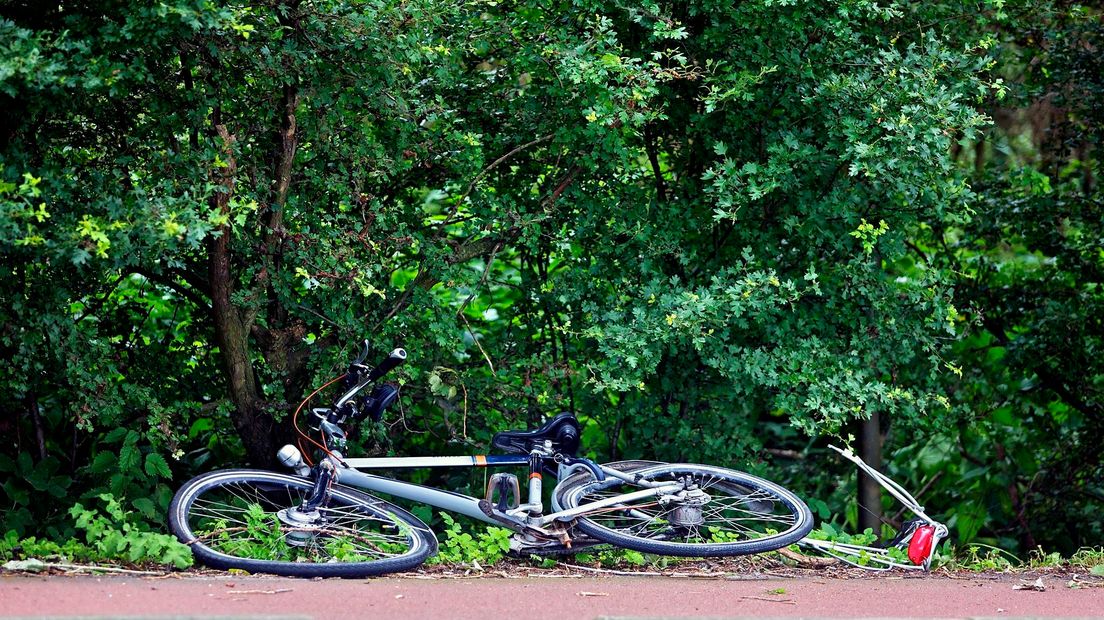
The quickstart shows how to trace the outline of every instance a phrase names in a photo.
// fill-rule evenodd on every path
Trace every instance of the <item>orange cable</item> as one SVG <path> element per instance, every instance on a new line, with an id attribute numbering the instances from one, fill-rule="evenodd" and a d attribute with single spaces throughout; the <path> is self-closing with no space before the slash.
<path id="1" fill-rule="evenodd" d="M 303 407 L 320 392 L 334 383 L 345 378 L 348 374 L 343 374 L 326 383 L 314 391 L 305 399 L 300 404 L 293 415 L 293 426 L 296 432 L 303 438 L 312 443 L 321 449 L 329 456 L 334 456 L 327 446 L 315 440 L 301 430 L 298 425 L 297 420 L 299 414 Z M 304 452 L 304 458 L 310 465 L 314 466 Z M 302 448 L 301 442 L 299 447 Z"/>

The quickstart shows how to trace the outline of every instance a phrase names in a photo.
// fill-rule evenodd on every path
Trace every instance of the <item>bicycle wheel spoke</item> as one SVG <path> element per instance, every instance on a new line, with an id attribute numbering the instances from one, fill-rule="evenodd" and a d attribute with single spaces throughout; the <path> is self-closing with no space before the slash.
<path id="1" fill-rule="evenodd" d="M 311 482 L 261 473 L 257 479 L 233 478 L 211 484 L 191 498 L 184 517 L 192 533 L 189 538 L 203 547 L 229 558 L 238 558 L 265 563 L 288 563 L 298 566 L 315 565 L 331 574 L 330 565 L 353 563 L 370 565 L 376 562 L 397 560 L 413 563 L 420 562 L 431 549 L 427 545 L 418 543 L 420 526 L 403 527 L 400 519 L 382 501 L 369 502 L 341 491 L 332 490 L 327 502 L 315 512 L 297 513 L 311 487 Z M 364 573 L 376 572 L 366 568 Z"/>
<path id="2" fill-rule="evenodd" d="M 806 507 L 789 492 L 766 481 L 741 473 L 714 467 L 689 464 L 660 464 L 641 465 L 634 469 L 614 467 L 628 473 L 635 473 L 638 484 L 619 479 L 600 481 L 580 476 L 574 481 L 566 481 L 563 491 L 558 491 L 561 505 L 572 508 L 614 498 L 610 505 L 580 515 L 577 527 L 587 534 L 610 543 L 647 552 L 681 555 L 735 555 L 777 548 L 798 540 L 811 528 L 811 518 Z M 665 486 L 664 493 L 646 499 L 618 503 L 616 498 L 657 486 Z"/>
<path id="3" fill-rule="evenodd" d="M 205 500 L 204 507 L 200 510 L 193 510 L 192 515 L 196 516 L 212 518 L 218 520 L 224 520 L 229 523 L 244 524 L 246 523 L 244 519 L 236 517 L 235 515 L 245 514 L 244 510 L 229 505 L 222 502 L 211 502 Z"/>

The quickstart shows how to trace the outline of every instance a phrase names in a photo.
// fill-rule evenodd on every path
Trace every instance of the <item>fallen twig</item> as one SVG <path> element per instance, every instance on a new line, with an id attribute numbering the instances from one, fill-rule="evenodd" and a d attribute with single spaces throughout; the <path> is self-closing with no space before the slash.
<path id="1" fill-rule="evenodd" d="M 267 590 L 261 590 L 257 589 L 253 590 L 236 590 L 227 592 L 227 594 L 235 595 L 244 594 L 264 594 L 269 595 L 294 591 L 292 588 L 277 588 L 279 589 Z"/>
<path id="2" fill-rule="evenodd" d="M 796 577 L 792 574 L 786 573 L 780 573 L 768 571 L 763 571 L 762 575 L 769 577 L 781 578 L 788 579 L 793 579 Z M 759 578 L 764 578 L 763 576 Z"/>
<path id="3" fill-rule="evenodd" d="M 147 580 L 154 580 L 177 579 L 182 579 L 183 575 L 181 573 L 169 572 L 171 573 L 157 574 L 159 575 L 148 576 L 143 579 Z"/>
<path id="4" fill-rule="evenodd" d="M 154 571 L 144 571 L 105 566 L 46 562 L 32 558 L 27 560 L 18 561 L 14 560 L 6 562 L 3 566 L 4 570 L 31 572 L 39 572 L 51 569 L 56 569 L 71 572 L 93 571 L 150 576 L 161 576 L 165 573 Z"/>
<path id="5" fill-rule="evenodd" d="M 781 603 L 785 604 L 796 605 L 795 601 L 791 599 L 785 599 L 771 598 L 755 596 L 742 596 L 739 598 L 744 599 L 757 600 L 769 602 Z"/>
<path id="6" fill-rule="evenodd" d="M 815 568 L 823 568 L 839 564 L 839 560 L 832 558 L 824 558 L 811 556 L 795 552 L 786 548 L 781 548 L 776 550 L 781 556 L 798 563 L 797 565 Z"/>
<path id="7" fill-rule="evenodd" d="M 633 571 L 621 571 L 617 570 L 596 568 L 570 564 L 562 563 L 560 565 L 567 568 L 577 569 L 589 572 L 629 576 L 664 576 L 664 573 L 655 572 Z"/>

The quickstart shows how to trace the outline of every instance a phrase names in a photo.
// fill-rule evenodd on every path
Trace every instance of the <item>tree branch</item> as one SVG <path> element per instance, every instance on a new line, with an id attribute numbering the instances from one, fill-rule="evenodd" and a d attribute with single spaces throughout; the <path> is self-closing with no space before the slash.
<path id="1" fill-rule="evenodd" d="M 645 146 L 648 157 L 655 180 L 656 194 L 658 202 L 666 202 L 667 200 L 665 185 L 657 155 L 655 138 L 650 125 L 645 125 L 644 132 L 645 142 Z"/>
<path id="2" fill-rule="evenodd" d="M 456 202 L 453 209 L 454 213 L 474 189 L 477 183 L 492 170 L 517 154 L 536 145 L 551 140 L 554 134 L 547 134 L 515 148 L 511 150 L 497 159 L 485 168 L 472 179 L 463 195 Z"/>
<path id="3" fill-rule="evenodd" d="M 131 272 L 142 276 L 153 283 L 161 285 L 172 290 L 190 301 L 198 308 L 210 311 L 211 305 L 208 300 L 191 288 L 185 286 L 164 274 L 158 273 L 146 268 L 140 267 L 132 270 Z"/>

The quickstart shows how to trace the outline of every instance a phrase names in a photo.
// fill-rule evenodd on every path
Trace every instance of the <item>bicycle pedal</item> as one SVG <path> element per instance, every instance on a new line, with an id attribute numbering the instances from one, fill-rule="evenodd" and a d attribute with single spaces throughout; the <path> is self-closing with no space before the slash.
<path id="1" fill-rule="evenodd" d="M 499 513 L 516 508 L 520 505 L 520 488 L 518 478 L 513 474 L 499 472 L 492 475 L 488 481 L 485 497 L 486 502 L 494 506 Z M 497 501 L 495 497 L 497 492 Z"/>
<path id="2" fill-rule="evenodd" d="M 509 516 L 503 511 L 498 510 L 496 506 L 490 501 L 486 499 L 482 499 L 478 501 L 478 508 L 488 517 L 516 531 L 522 531 L 525 526 L 519 519 Z"/>
<path id="3" fill-rule="evenodd" d="M 549 539 L 558 540 L 559 536 L 555 533 L 538 526 L 527 523 L 525 519 L 521 517 L 510 515 L 497 509 L 494 504 L 485 499 L 478 500 L 478 508 L 488 517 L 498 522 L 515 531 L 544 539 Z"/>

